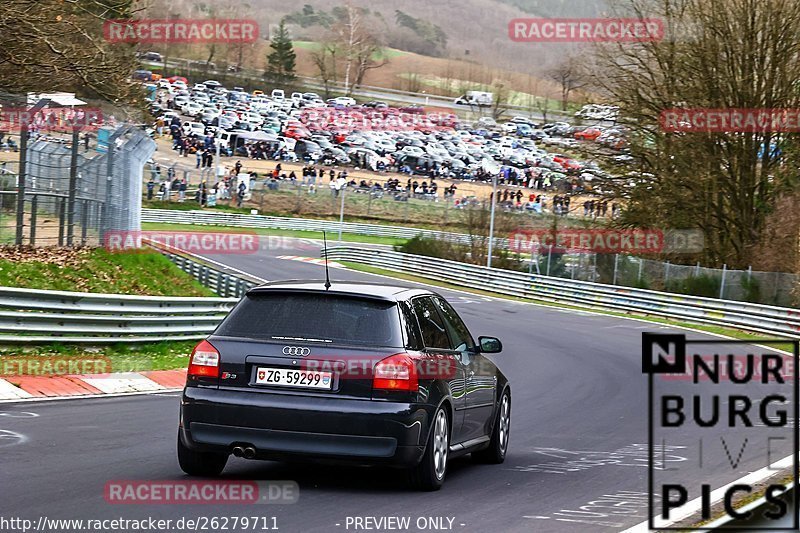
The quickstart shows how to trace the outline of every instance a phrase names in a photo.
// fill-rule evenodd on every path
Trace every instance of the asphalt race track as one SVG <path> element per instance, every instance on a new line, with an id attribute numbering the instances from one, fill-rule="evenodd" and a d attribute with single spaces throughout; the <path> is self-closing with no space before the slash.
<path id="1" fill-rule="evenodd" d="M 111 480 L 168 480 L 185 479 L 177 464 L 175 449 L 179 394 L 171 394 L 0 405 L 0 430 L 6 430 L 0 444 L 1 515 L 28 518 L 161 518 L 275 515 L 279 529 L 286 532 L 348 531 L 348 517 L 410 516 L 412 532 L 418 518 L 444 517 L 445 528 L 452 518 L 452 530 L 470 532 L 495 531 L 620 531 L 647 520 L 647 380 L 641 370 L 641 335 L 643 331 L 668 332 L 664 327 L 631 320 L 555 309 L 441 290 L 460 312 L 475 335 L 496 335 L 504 341 L 504 352 L 492 357 L 511 380 L 513 404 L 510 450 L 505 464 L 497 466 L 475 465 L 467 457 L 452 462 L 444 488 L 435 494 L 409 491 L 395 470 L 254 462 L 232 457 L 224 474 L 227 479 L 295 480 L 300 486 L 299 502 L 292 505 L 257 506 L 231 505 L 110 505 L 104 499 L 104 485 Z M 325 274 L 321 266 L 277 258 L 286 254 L 318 257 L 318 250 L 265 250 L 253 255 L 212 256 L 219 261 L 265 279 L 319 279 Z M 763 467 L 763 455 L 747 451 L 733 470 L 724 455 L 709 453 L 695 470 L 697 478 L 716 488 Z M 696 447 L 687 433 L 686 441 L 670 443 L 687 447 L 666 453 L 670 460 L 696 462 Z M 356 272 L 331 268 L 332 280 L 387 280 Z M 775 454 L 787 456 L 788 446 Z"/>

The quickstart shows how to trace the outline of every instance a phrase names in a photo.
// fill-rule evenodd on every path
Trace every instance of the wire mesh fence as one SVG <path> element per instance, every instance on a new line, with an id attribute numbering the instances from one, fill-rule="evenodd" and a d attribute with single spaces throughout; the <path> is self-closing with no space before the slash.
<path id="1" fill-rule="evenodd" d="M 780 306 L 795 306 L 800 299 L 797 290 L 800 285 L 800 276 L 792 273 L 754 271 L 703 267 L 699 265 L 684 265 L 661 261 L 640 258 L 624 254 L 570 253 L 564 254 L 550 253 L 546 250 L 529 261 L 529 270 L 539 274 L 571 279 L 699 296 Z"/>
<path id="2" fill-rule="evenodd" d="M 105 232 L 116 230 L 138 230 L 140 226 L 143 167 L 155 150 L 154 142 L 137 128 L 124 127 L 102 129 L 98 132 L 96 145 L 91 146 L 80 136 L 42 136 L 29 139 L 26 149 L 18 154 L 20 158 L 25 157 L 25 169 L 20 169 L 20 160 L 0 163 L 0 242 L 42 246 L 95 246 L 101 244 Z M 25 175 L 24 183 L 20 179 L 21 170 Z"/>

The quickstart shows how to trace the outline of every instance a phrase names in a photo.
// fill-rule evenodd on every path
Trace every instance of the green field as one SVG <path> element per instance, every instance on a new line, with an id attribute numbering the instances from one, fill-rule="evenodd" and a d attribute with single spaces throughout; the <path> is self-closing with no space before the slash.
<path id="1" fill-rule="evenodd" d="M 390 59 L 409 54 L 406 52 L 392 48 L 384 48 L 379 52 L 372 55 L 372 60 Z M 318 50 L 322 44 L 318 42 L 304 41 L 292 41 L 294 48 L 312 51 Z"/>

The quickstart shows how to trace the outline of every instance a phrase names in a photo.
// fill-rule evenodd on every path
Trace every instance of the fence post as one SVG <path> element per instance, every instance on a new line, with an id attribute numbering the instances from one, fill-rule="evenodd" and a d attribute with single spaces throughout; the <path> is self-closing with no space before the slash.
<path id="1" fill-rule="evenodd" d="M 73 126 L 72 137 L 72 141 L 70 167 L 69 183 L 67 211 L 67 246 L 72 246 L 74 238 L 74 223 L 76 202 L 78 165 L 79 135 L 80 128 Z"/>
<path id="2" fill-rule="evenodd" d="M 720 294 L 719 298 L 724 300 L 724 294 L 726 278 L 727 270 L 727 266 L 725 263 L 723 266 L 722 272 L 722 276 L 720 290 Z"/>
<path id="3" fill-rule="evenodd" d="M 17 188 L 17 203 L 15 244 L 20 247 L 23 243 L 24 229 L 24 201 L 26 189 L 27 159 L 28 136 L 29 134 L 27 120 L 22 120 L 20 126 L 20 155 L 18 167 Z M 29 116 L 31 116 L 50 103 L 50 99 L 40 99 L 33 107 L 28 110 Z"/>
<path id="4" fill-rule="evenodd" d="M 749 266 L 748 269 L 748 283 L 752 281 L 752 266 Z"/>
<path id="5" fill-rule="evenodd" d="M 698 261 L 695 268 L 695 277 L 699 277 L 701 265 L 699 261 Z"/>
<path id="6" fill-rule="evenodd" d="M 597 254 L 596 251 L 593 255 L 593 264 L 592 281 L 595 282 L 597 281 Z"/>
<path id="7" fill-rule="evenodd" d="M 81 245 L 85 247 L 87 240 L 87 236 L 89 220 L 88 221 L 89 209 L 89 201 L 84 199 L 83 203 L 83 207 L 81 215 L 81 222 L 82 226 L 81 233 Z"/>
<path id="8" fill-rule="evenodd" d="M 670 263 L 668 260 L 665 264 L 665 269 L 664 288 L 666 289 L 668 284 L 670 267 Z"/>
<path id="9" fill-rule="evenodd" d="M 550 276 L 551 259 L 552 255 L 552 244 L 550 244 L 549 247 L 548 256 L 547 267 L 546 276 Z"/>
<path id="10" fill-rule="evenodd" d="M 33 246 L 35 245 L 36 234 L 37 216 L 37 211 L 38 195 L 34 194 L 31 201 L 30 231 L 30 245 Z"/>
<path id="11" fill-rule="evenodd" d="M 65 227 L 66 203 L 66 199 L 63 197 L 59 197 L 58 202 L 59 229 L 58 240 L 58 246 L 63 246 L 64 241 Z"/>
<path id="12" fill-rule="evenodd" d="M 619 254 L 615 254 L 614 269 L 613 276 L 612 285 L 616 285 L 618 272 L 618 264 Z"/>

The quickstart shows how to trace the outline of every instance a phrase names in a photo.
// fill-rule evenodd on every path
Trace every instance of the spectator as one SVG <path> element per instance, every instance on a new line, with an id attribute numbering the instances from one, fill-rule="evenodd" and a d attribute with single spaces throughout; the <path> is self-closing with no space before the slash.
<path id="1" fill-rule="evenodd" d="M 179 186 L 179 202 L 184 202 L 186 193 L 188 186 L 186 179 L 181 179 Z"/>

